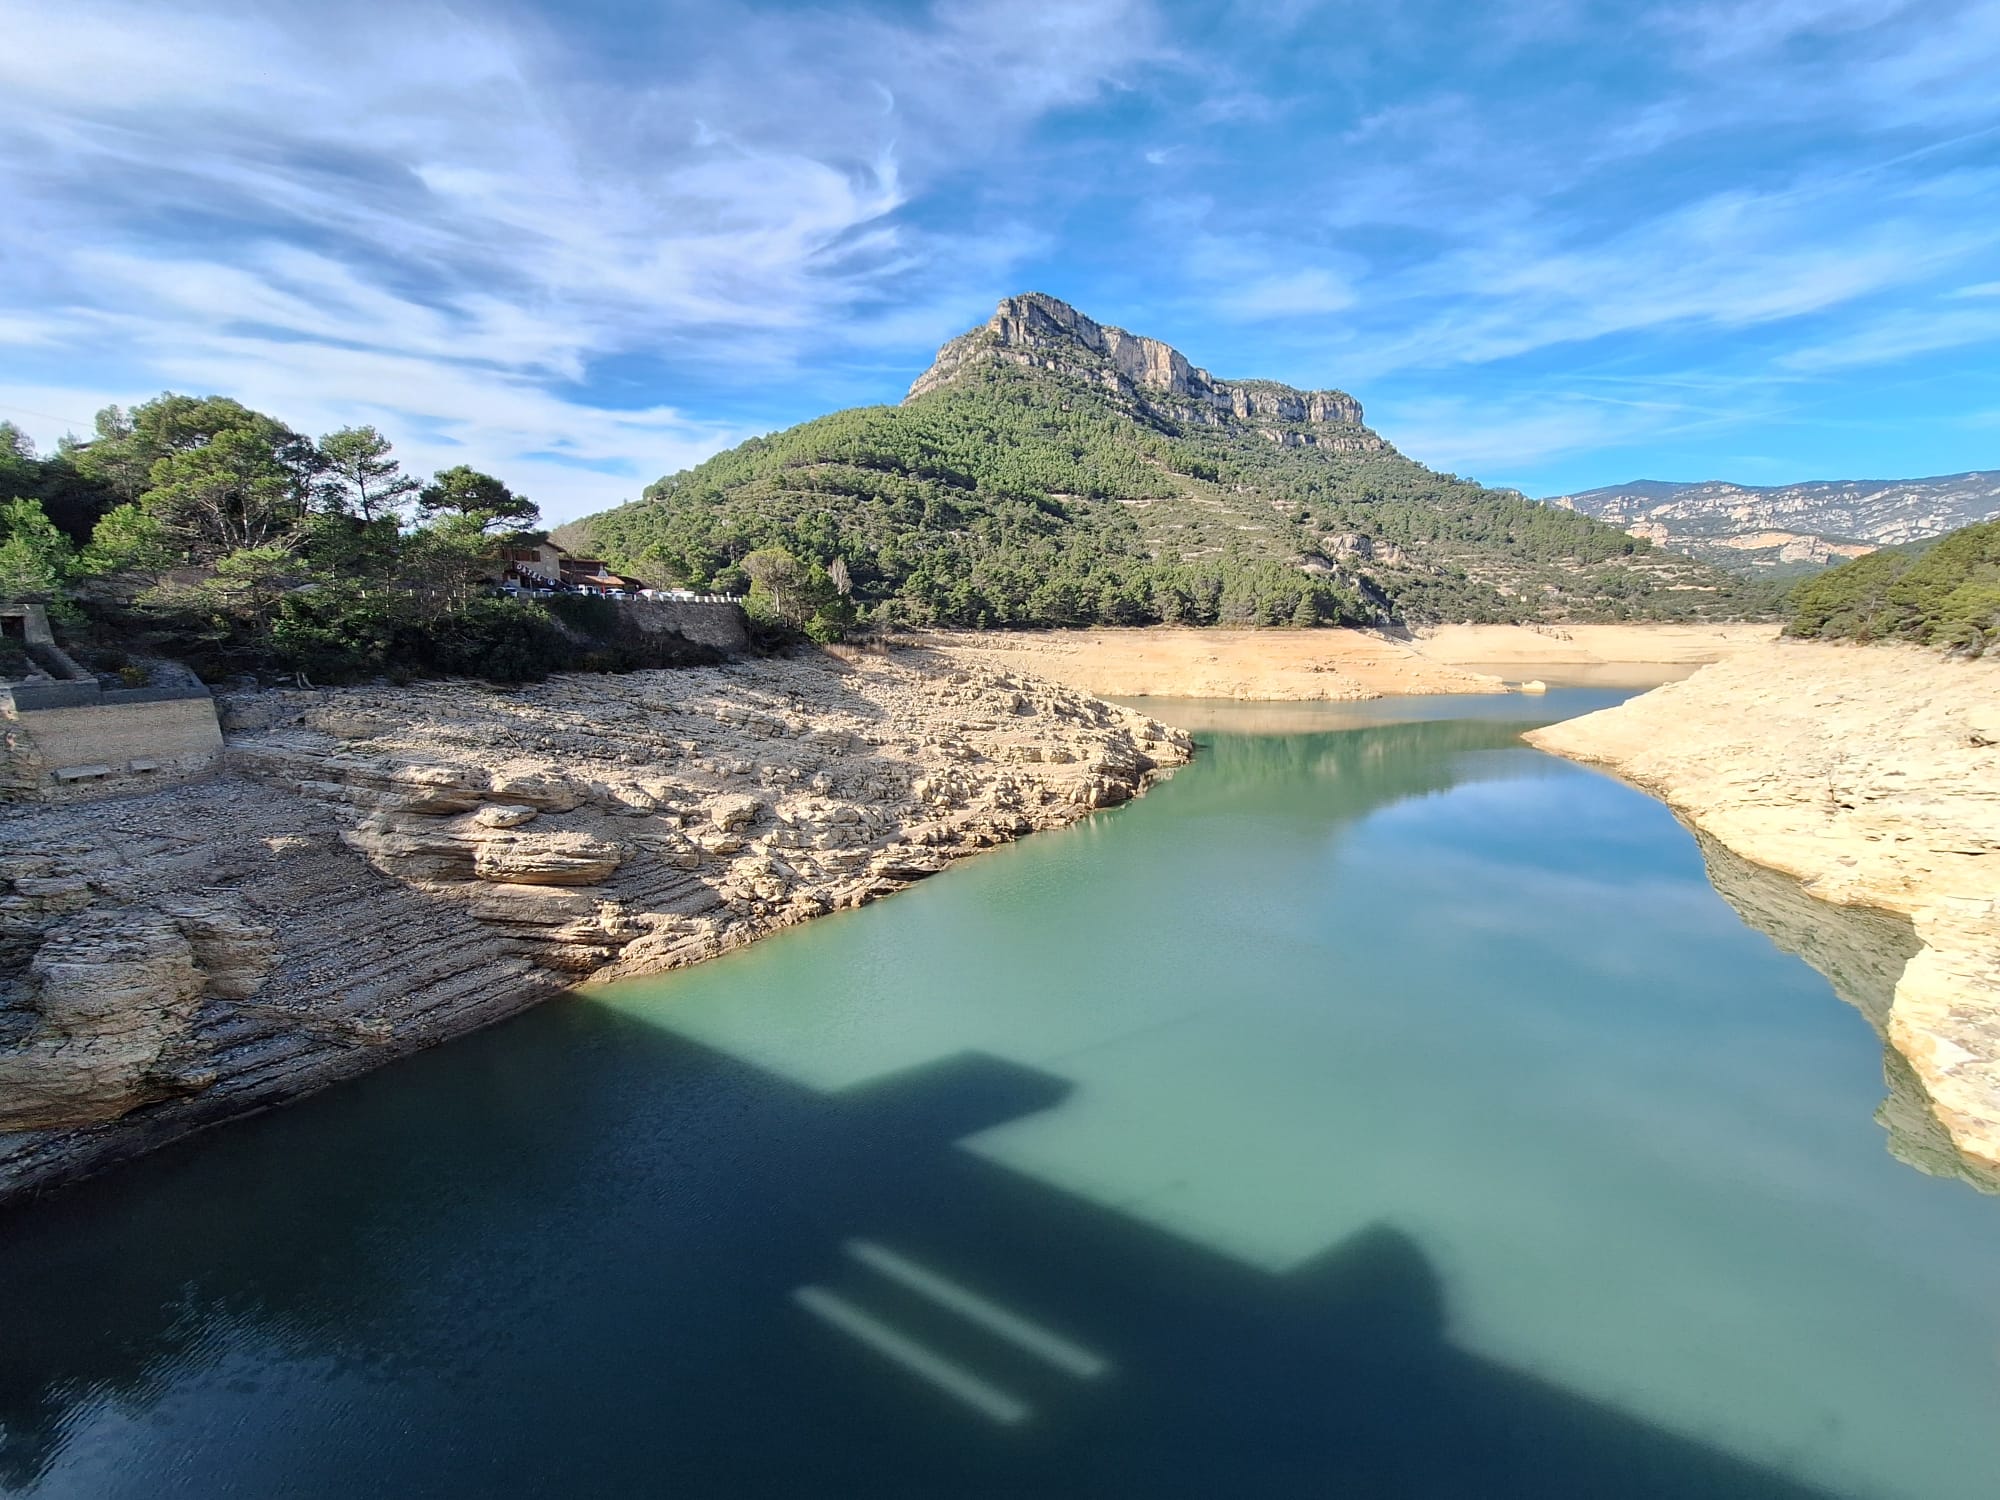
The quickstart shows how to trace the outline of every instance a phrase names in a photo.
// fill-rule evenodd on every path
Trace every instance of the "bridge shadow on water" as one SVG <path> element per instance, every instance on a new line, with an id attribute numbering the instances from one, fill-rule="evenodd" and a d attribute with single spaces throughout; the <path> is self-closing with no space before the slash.
<path id="1" fill-rule="evenodd" d="M 1449 1290 L 1419 1244 L 1389 1223 L 1364 1231 L 1292 1275 L 1271 1275 L 994 1166 L 953 1142 L 1062 1100 L 1063 1082 L 971 1053 L 841 1095 L 822 1095 L 585 1002 L 535 1014 L 442 1052 L 0 1217 L 0 1272 L 11 1301 L 0 1351 L 0 1487 L 28 1487 L 126 1439 L 93 1415 L 170 1413 L 178 1456 L 156 1474 L 126 1470 L 134 1494 L 842 1497 L 1711 1497 L 1799 1500 L 1825 1492 L 1453 1345 Z M 129 1462 L 160 1464 L 157 1442 Z"/>

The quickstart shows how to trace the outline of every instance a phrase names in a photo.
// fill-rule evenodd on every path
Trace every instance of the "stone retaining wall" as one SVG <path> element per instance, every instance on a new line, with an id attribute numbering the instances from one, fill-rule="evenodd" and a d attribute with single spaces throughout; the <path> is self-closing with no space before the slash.
<path id="1" fill-rule="evenodd" d="M 63 802 L 151 790 L 162 783 L 183 781 L 212 774 L 220 765 L 223 746 L 214 703 L 205 689 L 166 688 L 124 690 L 92 695 L 75 703 L 29 708 L 19 702 L 5 722 L 6 774 L 0 795 L 16 800 Z"/>
<path id="2" fill-rule="evenodd" d="M 741 607 L 735 604 L 663 600 L 626 599 L 617 601 L 621 609 L 644 631 L 650 634 L 677 632 L 690 640 L 733 655 L 747 650 L 750 644 L 746 617 Z"/>

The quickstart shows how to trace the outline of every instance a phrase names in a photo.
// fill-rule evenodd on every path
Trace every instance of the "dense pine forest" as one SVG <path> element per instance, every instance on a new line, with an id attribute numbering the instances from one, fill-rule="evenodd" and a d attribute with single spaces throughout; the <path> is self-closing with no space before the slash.
<path id="1" fill-rule="evenodd" d="M 817 584 L 839 568 L 847 589 L 820 586 L 808 627 L 825 635 L 860 620 L 974 627 L 1114 624 L 1287 625 L 1714 618 L 1769 611 L 1770 594 L 1585 517 L 1423 468 L 1359 427 L 1335 443 L 1298 430 L 1182 421 L 1085 380 L 1005 363 L 973 363 L 945 386 L 898 406 L 846 410 L 740 447 L 652 485 L 641 502 L 589 519 L 585 533 L 616 564 L 675 583 L 724 589 L 744 585 L 776 553 Z"/>
<path id="2" fill-rule="evenodd" d="M 2000 520 L 1967 526 L 1934 541 L 1877 551 L 1803 581 L 1793 590 L 1788 635 L 1861 641 L 1904 640 L 1978 656 L 2000 644 Z"/>

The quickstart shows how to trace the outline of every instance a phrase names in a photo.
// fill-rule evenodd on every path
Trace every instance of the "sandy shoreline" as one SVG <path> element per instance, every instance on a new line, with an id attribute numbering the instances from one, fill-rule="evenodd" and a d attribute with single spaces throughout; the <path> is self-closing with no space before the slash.
<path id="1" fill-rule="evenodd" d="M 1701 665 L 1777 639 L 1779 627 L 1776 623 L 1687 624 L 1629 623 L 1554 626 L 1458 625 L 1436 627 L 1422 632 L 1414 647 L 1430 660 L 1463 666 L 1492 667 L 1512 663 L 1567 663 L 1585 667 L 1628 665 Z"/>
<path id="2" fill-rule="evenodd" d="M 1152 627 L 1066 631 L 937 632 L 913 638 L 916 645 L 936 645 L 994 671 L 1031 673 L 1098 696 L 1116 699 L 1179 698 L 1282 702 L 1359 701 L 1387 696 L 1503 692 L 1524 677 L 1566 669 L 1565 680 L 1601 680 L 1613 685 L 1645 685 L 1675 674 L 1656 668 L 1693 667 L 1769 641 L 1778 627 L 1765 624 L 1707 626 L 1632 624 L 1563 627 L 1449 626 L 1414 637 L 1353 629 L 1235 630 Z"/>

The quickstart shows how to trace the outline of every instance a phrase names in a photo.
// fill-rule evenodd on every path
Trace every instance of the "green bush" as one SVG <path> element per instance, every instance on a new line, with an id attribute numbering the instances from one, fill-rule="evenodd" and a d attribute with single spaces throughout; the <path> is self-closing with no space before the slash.
<path id="1" fill-rule="evenodd" d="M 557 619 L 578 632 L 595 639 L 611 639 L 620 632 L 622 618 L 620 606 L 608 598 L 592 594 L 557 594 L 537 602 Z"/>
<path id="2" fill-rule="evenodd" d="M 480 677 L 499 682 L 537 681 L 568 667 L 578 654 L 570 638 L 542 603 L 499 598 L 477 598 L 420 626 L 407 627 L 398 637 L 394 651 L 396 659 L 440 675 Z"/>
<path id="3" fill-rule="evenodd" d="M 325 683 L 352 682 L 380 675 L 397 640 L 397 619 L 391 600 L 379 589 L 371 591 L 351 582 L 331 582 L 284 595 L 279 601 L 269 636 L 278 667 L 306 675 L 310 681 Z"/>
<path id="4" fill-rule="evenodd" d="M 1800 582 L 1790 596 L 1792 616 L 1786 628 L 1788 635 L 1861 641 L 1897 639 L 1950 648 L 1976 657 L 2000 643 L 2000 520 L 1968 526 L 1921 547 L 1882 549 Z"/>

